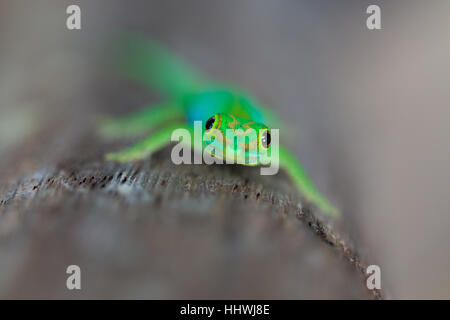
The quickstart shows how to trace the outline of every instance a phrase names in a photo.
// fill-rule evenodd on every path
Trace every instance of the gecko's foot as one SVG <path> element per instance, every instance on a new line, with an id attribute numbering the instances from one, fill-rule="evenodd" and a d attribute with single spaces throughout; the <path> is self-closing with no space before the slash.
<path id="1" fill-rule="evenodd" d="M 340 210 L 329 203 L 328 200 L 323 200 L 319 202 L 315 199 L 309 198 L 307 196 L 306 200 L 313 205 L 323 213 L 333 218 L 340 218 L 341 214 Z"/>
<path id="2" fill-rule="evenodd" d="M 124 151 L 125 152 L 117 152 L 107 153 L 104 157 L 106 161 L 116 161 L 122 163 L 137 161 L 142 159 L 148 156 L 148 154 L 136 153 Z"/>
<path id="3" fill-rule="evenodd" d="M 125 157 L 119 152 L 113 152 L 111 153 L 107 153 L 104 157 L 106 161 L 113 161 L 122 162 L 120 163 L 128 162 L 127 157 Z"/>
<path id="4" fill-rule="evenodd" d="M 328 214 L 331 216 L 335 218 L 340 218 L 341 216 L 341 214 L 339 210 L 335 208 L 334 208 L 330 210 L 329 209 Z"/>
<path id="5" fill-rule="evenodd" d="M 322 205 L 318 207 L 326 214 L 334 218 L 340 218 L 341 214 L 340 210 L 330 205 Z"/>

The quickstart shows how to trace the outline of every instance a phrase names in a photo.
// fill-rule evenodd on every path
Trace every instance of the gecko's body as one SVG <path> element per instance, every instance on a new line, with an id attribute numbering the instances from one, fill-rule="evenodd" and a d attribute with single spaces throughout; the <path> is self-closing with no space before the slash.
<path id="1" fill-rule="evenodd" d="M 171 142 L 171 135 L 174 129 L 183 128 L 193 132 L 194 121 L 203 121 L 206 131 L 215 129 L 224 134 L 226 129 L 236 130 L 241 129 L 254 129 L 258 134 L 249 137 L 245 157 L 255 159 L 250 165 L 258 165 L 271 149 L 270 128 L 280 127 L 280 123 L 274 114 L 243 92 L 223 85 L 208 82 L 165 50 L 151 42 L 135 37 L 128 37 L 125 43 L 121 45 L 120 69 L 127 75 L 158 90 L 169 98 L 167 102 L 151 106 L 135 114 L 118 119 L 114 118 L 105 120 L 100 127 L 100 132 L 105 136 L 118 138 L 142 133 L 151 130 L 155 131 L 149 137 L 122 151 L 107 154 L 105 159 L 124 162 L 142 159 Z M 315 187 L 293 154 L 286 149 L 280 146 L 279 151 L 280 166 L 288 173 L 301 195 L 322 210 L 326 214 L 337 216 L 339 213 Z M 233 148 L 233 152 L 239 152 L 238 147 L 231 143 L 223 148 Z M 218 157 L 217 152 L 211 155 Z M 202 149 L 207 145 L 203 142 Z"/>

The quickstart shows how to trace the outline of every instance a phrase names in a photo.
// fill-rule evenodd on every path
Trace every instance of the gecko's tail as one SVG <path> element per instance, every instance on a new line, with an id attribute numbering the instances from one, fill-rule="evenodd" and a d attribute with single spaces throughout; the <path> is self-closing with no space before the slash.
<path id="1" fill-rule="evenodd" d="M 115 65 L 118 65 L 121 73 L 155 89 L 168 96 L 175 98 L 181 97 L 187 93 L 197 92 L 206 87 L 206 81 L 198 74 L 186 64 L 161 46 L 143 36 L 127 34 L 121 37 L 115 50 Z"/>

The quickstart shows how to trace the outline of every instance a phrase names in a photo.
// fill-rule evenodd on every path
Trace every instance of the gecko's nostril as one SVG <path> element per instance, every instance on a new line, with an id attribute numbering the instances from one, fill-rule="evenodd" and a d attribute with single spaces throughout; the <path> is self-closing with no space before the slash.
<path id="1" fill-rule="evenodd" d="M 213 126 L 215 121 L 215 116 L 212 116 L 212 117 L 208 119 L 205 125 L 206 130 L 210 130 Z"/>

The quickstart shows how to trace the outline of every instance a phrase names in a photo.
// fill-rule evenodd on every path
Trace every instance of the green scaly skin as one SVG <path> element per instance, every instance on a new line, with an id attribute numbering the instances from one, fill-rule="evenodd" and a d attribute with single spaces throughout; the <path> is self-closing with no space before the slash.
<path id="1" fill-rule="evenodd" d="M 134 145 L 121 151 L 106 154 L 106 160 L 124 162 L 140 160 L 171 143 L 171 135 L 174 130 L 180 128 L 186 129 L 193 135 L 193 121 L 201 121 L 205 124 L 210 117 L 214 119 L 213 130 L 206 130 L 207 136 L 214 132 L 222 133 L 222 141 L 215 140 L 216 148 L 208 149 L 208 142 L 202 142 L 202 148 L 215 157 L 223 159 L 229 153 L 234 153 L 238 164 L 247 165 L 260 165 L 271 152 L 271 145 L 264 147 L 261 140 L 265 130 L 270 133 L 270 128 L 281 127 L 280 122 L 274 114 L 241 91 L 206 81 L 193 70 L 161 47 L 143 38 L 136 36 L 127 36 L 120 42 L 115 64 L 122 73 L 161 92 L 168 97 L 168 101 L 148 107 L 137 113 L 121 118 L 106 118 L 100 123 L 99 132 L 103 137 L 118 138 L 139 135 L 148 131 L 154 131 L 151 135 Z M 284 147 L 279 146 L 279 165 L 290 177 L 301 195 L 328 215 L 337 217 L 341 214 L 316 188 L 294 155 Z M 240 137 L 243 133 L 247 140 L 231 143 L 223 143 L 226 138 L 226 129 L 232 130 Z M 253 134 L 246 134 L 252 131 L 247 129 L 254 129 Z"/>

